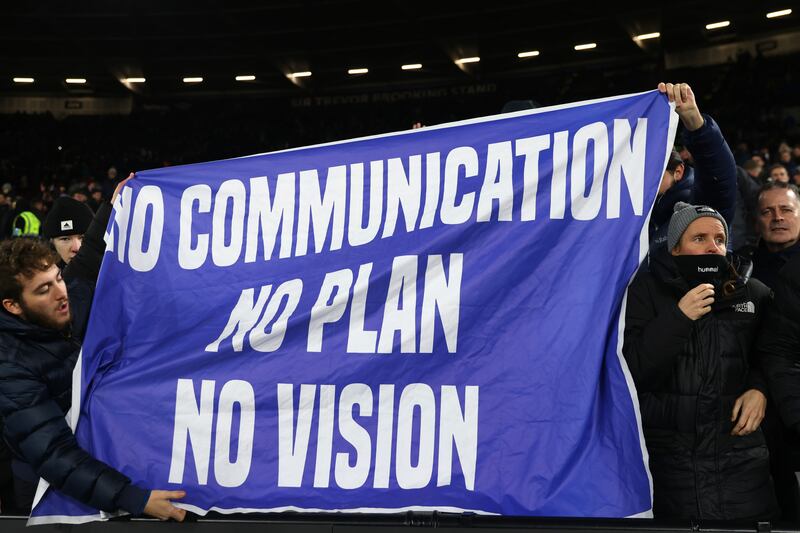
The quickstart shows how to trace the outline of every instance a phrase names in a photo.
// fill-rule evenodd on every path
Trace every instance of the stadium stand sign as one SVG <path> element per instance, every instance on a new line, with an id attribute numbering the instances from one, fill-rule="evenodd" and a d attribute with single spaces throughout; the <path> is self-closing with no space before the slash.
<path id="1" fill-rule="evenodd" d="M 292 98 L 291 107 L 324 107 L 341 105 L 387 103 L 393 103 L 407 101 L 438 99 L 450 97 L 480 96 L 497 93 L 497 85 L 493 83 L 474 84 L 414 89 L 338 95 L 326 95 Z"/>

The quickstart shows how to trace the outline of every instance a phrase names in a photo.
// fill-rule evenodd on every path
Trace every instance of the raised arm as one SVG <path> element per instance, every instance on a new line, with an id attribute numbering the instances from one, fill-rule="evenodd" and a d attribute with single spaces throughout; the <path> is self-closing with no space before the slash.
<path id="1" fill-rule="evenodd" d="M 64 279 L 68 282 L 78 278 L 88 281 L 93 285 L 96 283 L 105 250 L 104 236 L 112 210 L 115 201 L 123 187 L 135 176 L 132 172 L 128 177 L 117 185 L 110 202 L 104 202 L 99 208 L 84 237 L 82 245 L 77 254 L 64 269 L 63 274 Z"/>
<path id="2" fill-rule="evenodd" d="M 693 91 L 687 83 L 662 83 L 657 88 L 667 96 L 670 102 L 675 102 L 675 109 L 684 127 L 683 137 L 685 146 L 689 149 L 694 159 L 694 198 L 693 203 L 707 205 L 717 210 L 725 219 L 729 225 L 733 222 L 735 210 L 737 190 L 736 164 L 732 153 L 726 142 L 718 125 L 711 117 L 700 112 Z"/>

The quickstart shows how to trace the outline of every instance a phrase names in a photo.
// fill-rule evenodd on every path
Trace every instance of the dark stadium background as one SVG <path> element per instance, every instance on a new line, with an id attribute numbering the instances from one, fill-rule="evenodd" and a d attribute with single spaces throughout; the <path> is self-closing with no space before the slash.
<path id="1" fill-rule="evenodd" d="M 499 1 L 231 0 L 75 0 L 0 3 L 0 185 L 23 198 L 38 194 L 45 188 L 106 184 L 108 167 L 118 168 L 118 179 L 135 170 L 232 157 L 447 122 L 533 106 L 543 106 L 654 89 L 659 81 L 689 81 L 697 95 L 700 109 L 715 116 L 739 162 L 755 152 L 775 153 L 780 142 L 800 145 L 800 10 L 794 1 L 704 1 L 636 2 Z M 669 531 L 706 529 L 753 531 L 752 525 L 655 524 L 649 521 L 577 521 L 506 519 L 408 514 L 394 517 L 271 516 L 236 524 L 208 520 L 195 524 L 162 526 L 214 530 L 404 530 L 411 526 L 458 528 Z M 88 526 L 121 531 L 151 524 L 151 520 Z M 24 520 L 0 517 L 0 532 L 22 531 Z M 768 12 L 795 7 L 793 14 L 767 19 Z M 725 28 L 707 29 L 706 24 L 729 21 Z M 636 40 L 637 35 L 659 32 L 658 38 Z M 481 57 L 479 62 L 456 64 L 465 57 Z M 578 51 L 576 44 L 596 43 L 594 48 Z M 202 83 L 185 83 L 186 77 L 203 77 Z M 367 74 L 348 74 L 354 68 L 367 68 Z M 66 83 L 67 78 L 84 78 L 83 84 Z M 421 69 L 403 70 L 407 64 L 421 64 Z M 291 77 L 297 72 L 312 72 L 308 77 Z M 135 77 L 145 78 L 144 83 L 123 81 Z M 521 58 L 517 54 L 534 51 L 539 54 Z M 237 81 L 236 76 L 254 76 L 253 80 Z"/>

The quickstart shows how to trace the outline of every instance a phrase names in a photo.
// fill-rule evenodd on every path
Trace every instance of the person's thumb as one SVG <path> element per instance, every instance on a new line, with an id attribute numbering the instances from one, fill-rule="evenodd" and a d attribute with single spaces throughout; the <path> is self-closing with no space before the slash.
<path id="1" fill-rule="evenodd" d="M 170 512 L 170 517 L 177 521 L 181 522 L 185 519 L 186 513 L 187 512 L 183 509 L 177 508 L 179 507 L 172 506 L 172 508 Z"/>

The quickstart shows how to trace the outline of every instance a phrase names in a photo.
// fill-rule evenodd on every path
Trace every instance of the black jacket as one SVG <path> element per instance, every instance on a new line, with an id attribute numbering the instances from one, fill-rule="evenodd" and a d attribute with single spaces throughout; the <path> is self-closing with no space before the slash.
<path id="1" fill-rule="evenodd" d="M 737 195 L 734 219 L 729 227 L 731 245 L 732 249 L 738 253 L 745 255 L 752 252 L 758 245 L 759 234 L 756 228 L 756 223 L 758 211 L 758 194 L 762 185 L 760 181 L 753 177 L 741 167 L 737 167 Z M 764 282 L 760 277 L 754 274 L 753 276 Z"/>
<path id="2" fill-rule="evenodd" d="M 121 508 L 133 514 L 141 514 L 150 493 L 132 485 L 127 477 L 92 457 L 80 448 L 64 417 L 71 404 L 72 371 L 78 357 L 104 249 L 103 234 L 112 209 L 106 204 L 99 212 L 86 234 L 81 249 L 65 269 L 63 275 L 66 282 L 73 321 L 69 334 L 41 327 L 20 319 L 4 311 L 0 311 L 0 414 L 4 422 L 3 437 L 17 460 L 22 462 L 60 491 L 93 507 L 111 512 Z"/>
<path id="3" fill-rule="evenodd" d="M 783 250 L 775 252 L 770 252 L 766 247 L 763 239 L 759 244 L 753 256 L 753 277 L 757 278 L 768 286 L 773 289 L 778 282 L 780 272 L 787 263 L 794 257 L 800 255 L 800 241 L 789 247 Z"/>
<path id="4" fill-rule="evenodd" d="M 766 391 L 765 382 L 759 370 L 750 365 L 751 348 L 770 290 L 758 281 L 740 277 L 737 292 L 714 303 L 712 312 L 693 322 L 676 305 L 690 287 L 678 273 L 675 263 L 664 248 L 652 253 L 649 271 L 640 270 L 628 291 L 623 352 L 638 392 L 643 427 L 654 485 L 654 515 L 661 518 L 735 519 L 771 517 L 775 510 L 774 497 L 769 475 L 768 454 L 760 429 L 747 436 L 735 437 L 730 435 L 733 425 L 730 419 L 735 399 L 750 388 Z"/>
<path id="5" fill-rule="evenodd" d="M 774 305 L 769 311 L 757 345 L 757 349 L 774 399 L 784 422 L 795 434 L 800 435 L 800 254 L 796 254 L 781 271 L 774 288 L 775 292 Z"/>

